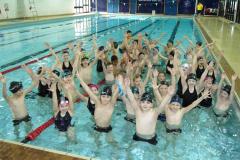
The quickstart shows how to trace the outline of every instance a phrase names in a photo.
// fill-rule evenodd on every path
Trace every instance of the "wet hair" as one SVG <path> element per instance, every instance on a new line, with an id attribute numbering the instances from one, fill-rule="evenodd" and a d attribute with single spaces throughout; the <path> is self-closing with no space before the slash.
<path id="1" fill-rule="evenodd" d="M 138 40 L 136 39 L 132 41 L 135 42 L 138 44 Z"/>
<path id="2" fill-rule="evenodd" d="M 39 67 L 37 71 L 38 76 L 40 73 L 41 75 L 42 70 L 42 67 Z"/>
<path id="3" fill-rule="evenodd" d="M 142 94 L 144 95 L 141 96 L 141 100 L 139 101 L 143 101 L 141 102 L 146 101 L 147 101 L 151 103 L 153 103 L 152 95 L 150 93 L 146 92 Z"/>
<path id="4" fill-rule="evenodd" d="M 168 54 L 174 57 L 175 53 L 173 50 Z"/>
<path id="5" fill-rule="evenodd" d="M 98 51 L 104 51 L 104 46 L 100 46 L 98 49 Z"/>
<path id="6" fill-rule="evenodd" d="M 68 54 L 69 56 L 69 53 L 67 49 L 63 49 L 62 52 L 62 54 Z"/>
<path id="7" fill-rule="evenodd" d="M 133 79 L 134 81 L 138 78 L 142 78 L 140 74 L 136 74 Z"/>
<path id="8" fill-rule="evenodd" d="M 229 85 L 224 85 L 226 86 L 222 87 L 222 90 L 226 92 L 230 95 L 231 90 L 231 86 Z"/>
<path id="9" fill-rule="evenodd" d="M 101 95 L 113 96 L 112 95 L 112 91 L 111 86 L 105 86 L 102 90 L 100 94 Z"/>
<path id="10" fill-rule="evenodd" d="M 9 88 L 10 92 L 14 93 L 13 94 L 17 92 L 23 88 L 22 82 L 18 81 L 12 81 L 10 84 Z"/>
<path id="11" fill-rule="evenodd" d="M 106 62 L 106 67 L 111 66 L 109 65 L 113 65 L 113 63 L 109 62 L 107 64 Z"/>
<path id="12" fill-rule="evenodd" d="M 118 61 L 118 57 L 115 55 L 114 54 L 111 58 L 111 62 Z"/>
<path id="13" fill-rule="evenodd" d="M 127 34 L 132 33 L 132 32 L 133 31 L 127 30 L 126 34 L 127 32 Z"/>
<path id="14" fill-rule="evenodd" d="M 201 46 L 202 46 L 202 42 L 200 41 L 198 41 L 197 43 L 196 41 L 196 45 Z"/>
<path id="15" fill-rule="evenodd" d="M 142 55 L 146 55 L 142 52 L 140 52 L 138 56 L 139 57 Z"/>
<path id="16" fill-rule="evenodd" d="M 183 102 L 182 98 L 179 97 L 179 95 L 174 95 L 171 99 L 170 103 L 172 103 L 176 102 L 180 104 L 181 106 L 182 104 L 182 100 Z"/>
<path id="17" fill-rule="evenodd" d="M 202 60 L 205 58 L 203 56 L 199 56 L 197 59 L 197 61 Z"/>

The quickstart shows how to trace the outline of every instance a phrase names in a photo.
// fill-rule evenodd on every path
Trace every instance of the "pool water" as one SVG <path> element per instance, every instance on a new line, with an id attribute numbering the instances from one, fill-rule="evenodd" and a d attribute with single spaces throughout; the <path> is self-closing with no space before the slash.
<path id="1" fill-rule="evenodd" d="M 109 134 L 96 132 L 93 128 L 94 124 L 94 120 L 86 107 L 86 103 L 81 103 L 75 104 L 75 111 L 76 121 L 75 126 L 77 145 L 66 141 L 66 137 L 58 132 L 53 125 L 48 128 L 35 140 L 28 143 L 30 144 L 43 147 L 96 158 L 97 159 L 126 160 L 143 160 L 147 159 L 156 160 L 162 159 L 171 160 L 224 160 L 228 159 L 235 160 L 239 160 L 240 156 L 240 124 L 232 108 L 230 111 L 230 116 L 226 123 L 219 123 L 213 114 L 212 109 L 196 108 L 189 112 L 184 118 L 182 124 L 182 133 L 176 136 L 166 134 L 164 123 L 159 121 L 157 125 L 158 144 L 155 146 L 145 143 L 132 141 L 132 137 L 135 132 L 135 125 L 124 120 L 126 113 L 125 108 L 122 102 L 118 101 L 115 107 L 111 124 L 113 129 Z M 0 61 L 1 71 L 48 54 L 44 49 L 43 43 L 47 41 L 57 50 L 65 48 L 67 43 L 80 38 L 84 43 L 84 48 L 91 51 L 91 35 L 96 34 L 98 38 L 98 44 L 105 44 L 110 37 L 119 42 L 123 39 L 123 33 L 128 29 L 132 31 L 133 35 L 137 35 L 140 32 L 147 32 L 153 39 L 158 37 L 161 33 L 165 32 L 162 42 L 165 45 L 170 37 L 174 36 L 176 41 L 186 35 L 194 42 L 199 40 L 204 41 L 202 36 L 197 26 L 191 18 L 187 19 L 179 18 L 162 18 L 143 16 L 134 16 L 130 17 L 118 16 L 89 16 L 87 17 L 78 17 L 60 22 L 53 22 L 49 21 L 39 25 L 30 26 L 28 25 L 6 30 L 0 30 L 0 40 L 1 57 Z M 32 94 L 26 98 L 29 113 L 32 117 L 33 128 L 36 128 L 53 116 L 52 110 L 51 100 L 47 98 L 41 98 Z M 11 112 L 0 92 L 0 138 L 17 141 L 13 131 Z M 22 80 L 24 85 L 27 86 L 31 83 L 29 76 L 21 69 L 8 73 L 6 76 L 8 83 L 13 80 Z M 41 65 L 48 65 L 53 63 L 53 57 L 49 57 L 29 66 L 35 70 Z M 24 125 L 21 125 L 20 141 L 25 137 Z M 102 79 L 102 75 L 93 74 L 95 83 Z M 187 42 L 184 42 L 182 46 L 187 47 Z"/>

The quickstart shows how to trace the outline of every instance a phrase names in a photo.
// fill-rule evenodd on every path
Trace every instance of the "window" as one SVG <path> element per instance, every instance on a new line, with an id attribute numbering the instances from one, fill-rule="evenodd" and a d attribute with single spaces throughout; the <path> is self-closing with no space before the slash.
<path id="1" fill-rule="evenodd" d="M 91 5 L 90 0 L 75 0 L 75 7 L 74 7 L 76 10 L 75 14 L 76 13 L 87 13 L 91 12 L 91 6 L 90 8 Z"/>

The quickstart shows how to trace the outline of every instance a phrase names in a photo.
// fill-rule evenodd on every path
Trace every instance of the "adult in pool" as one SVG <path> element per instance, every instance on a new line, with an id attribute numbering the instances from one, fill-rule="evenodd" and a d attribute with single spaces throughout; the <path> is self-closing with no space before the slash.
<path id="1" fill-rule="evenodd" d="M 24 121 L 26 124 L 25 129 L 27 133 L 32 129 L 31 118 L 29 115 L 25 102 L 25 97 L 27 94 L 27 93 L 31 92 L 33 88 L 37 86 L 37 80 L 34 80 L 34 78 L 30 87 L 26 89 L 23 89 L 23 87 L 22 82 L 18 81 L 14 81 L 10 82 L 10 86 L 9 89 L 12 94 L 10 97 L 7 93 L 6 80 L 4 76 L 0 73 L 0 80 L 2 84 L 2 94 L 4 98 L 7 102 L 12 112 L 13 120 L 14 132 L 18 138 L 19 136 L 19 127 L 20 123 Z"/>

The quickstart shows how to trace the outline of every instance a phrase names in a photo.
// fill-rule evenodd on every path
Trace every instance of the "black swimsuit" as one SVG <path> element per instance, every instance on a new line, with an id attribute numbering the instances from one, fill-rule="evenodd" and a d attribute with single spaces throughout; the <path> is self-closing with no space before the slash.
<path id="1" fill-rule="evenodd" d="M 140 137 L 135 133 L 133 136 L 133 140 L 138 141 L 148 142 L 149 143 L 153 145 L 156 145 L 158 141 L 157 142 L 157 137 L 156 133 L 155 136 L 150 139 L 147 139 Z"/>
<path id="2" fill-rule="evenodd" d="M 189 106 L 191 104 L 196 100 L 198 99 L 197 91 L 196 90 L 194 86 L 194 90 L 193 93 L 190 93 L 189 88 L 187 88 L 187 89 L 182 96 L 183 100 L 182 106 L 185 107 Z"/>
<path id="3" fill-rule="evenodd" d="M 205 70 L 204 66 L 202 69 L 198 66 L 196 70 L 196 76 L 199 80 L 200 79 Z"/>
<path id="4" fill-rule="evenodd" d="M 166 67 L 166 74 L 171 74 L 168 69 L 168 67 L 171 68 L 175 67 L 173 66 L 174 65 L 170 63 L 170 60 L 168 60 Z"/>
<path id="5" fill-rule="evenodd" d="M 27 122 L 31 121 L 31 117 L 28 115 L 26 115 L 26 116 L 20 119 L 16 120 L 14 120 L 12 121 L 14 126 L 18 125 L 22 122 L 25 121 L 23 122 Z"/>
<path id="6" fill-rule="evenodd" d="M 212 97 L 207 97 L 209 98 L 204 99 L 200 102 L 200 106 L 207 107 L 207 108 L 212 106 Z M 203 92 L 205 91 L 203 90 L 199 95 L 199 97 L 201 97 Z"/>
<path id="7" fill-rule="evenodd" d="M 65 112 L 67 113 L 63 116 L 65 117 L 62 117 L 60 111 L 59 111 L 55 118 L 55 125 L 57 129 L 58 127 L 58 130 L 62 132 L 66 132 L 68 128 L 71 124 L 71 120 L 72 118 L 69 113 L 70 112 Z"/>
<path id="8" fill-rule="evenodd" d="M 68 67 L 66 67 L 64 61 L 62 65 L 62 69 L 63 71 L 67 70 L 72 72 L 73 70 L 73 68 L 70 62 L 69 63 Z"/>
<path id="9" fill-rule="evenodd" d="M 89 111 L 91 114 L 92 115 L 94 115 L 95 108 L 95 104 L 91 103 L 90 97 L 89 99 L 88 97 L 88 102 L 87 107 Z"/>
<path id="10" fill-rule="evenodd" d="M 43 85 L 40 79 L 38 87 L 38 95 L 42 97 L 50 96 L 49 95 L 50 93 L 48 84 Z"/>

